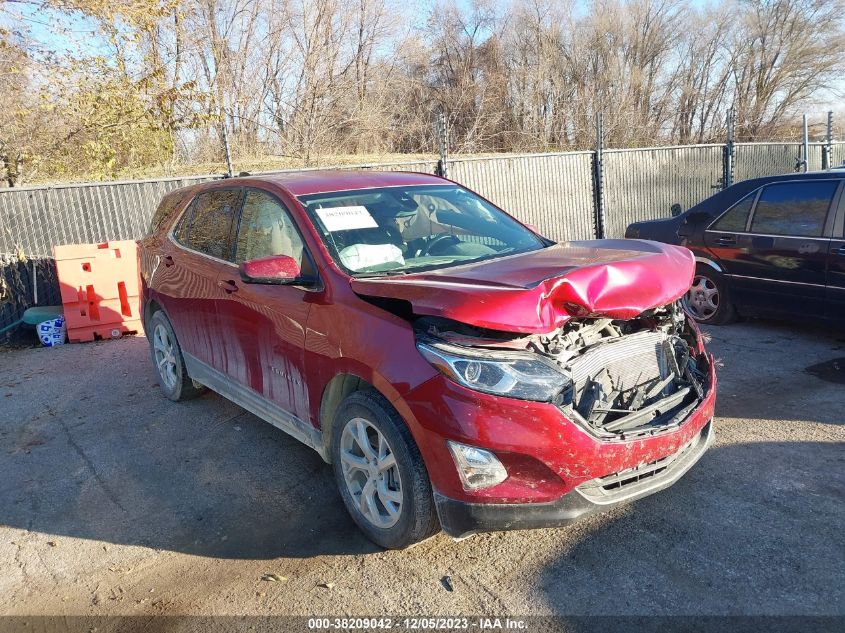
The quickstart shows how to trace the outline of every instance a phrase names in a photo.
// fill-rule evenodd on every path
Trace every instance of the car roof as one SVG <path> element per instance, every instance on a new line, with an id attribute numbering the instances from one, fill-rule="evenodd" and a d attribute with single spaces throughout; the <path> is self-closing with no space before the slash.
<path id="1" fill-rule="evenodd" d="M 771 182 L 799 180 L 832 179 L 836 179 L 845 177 L 845 173 L 835 168 L 831 170 L 817 170 L 805 172 L 790 172 L 782 174 L 761 177 L 750 179 L 744 182 L 756 182 L 757 186 Z"/>
<path id="2" fill-rule="evenodd" d="M 839 170 L 825 171 L 797 172 L 754 178 L 737 182 L 730 187 L 710 196 L 690 208 L 687 212 L 704 212 L 712 215 L 719 214 L 749 193 L 767 184 L 788 181 L 837 180 L 845 178 L 845 171 Z"/>
<path id="3" fill-rule="evenodd" d="M 414 172 L 355 170 L 305 170 L 293 172 L 283 172 L 233 178 L 224 180 L 229 186 L 259 186 L 263 184 L 274 184 L 286 190 L 290 195 L 297 196 L 371 188 L 401 186 L 450 184 L 447 180 L 428 174 Z"/>

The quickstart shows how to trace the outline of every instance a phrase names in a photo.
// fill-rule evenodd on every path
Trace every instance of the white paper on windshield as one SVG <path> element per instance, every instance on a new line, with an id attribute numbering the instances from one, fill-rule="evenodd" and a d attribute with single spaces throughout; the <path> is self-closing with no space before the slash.
<path id="1" fill-rule="evenodd" d="M 364 206 L 357 205 L 355 206 L 347 206 L 315 209 L 317 214 L 328 232 L 332 232 L 370 228 L 375 228 L 378 226 L 375 220 Z"/>
<path id="2" fill-rule="evenodd" d="M 403 267 L 405 261 L 401 249 L 392 244 L 381 244 L 377 245 L 361 244 L 355 244 L 340 250 L 339 256 L 343 264 L 348 268 L 354 271 L 360 270 L 367 267 L 390 263 L 395 263 Z"/>

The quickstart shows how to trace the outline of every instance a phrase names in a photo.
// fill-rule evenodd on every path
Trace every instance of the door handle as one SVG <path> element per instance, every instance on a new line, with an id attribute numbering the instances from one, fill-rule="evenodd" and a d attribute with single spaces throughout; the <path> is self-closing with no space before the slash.
<path id="1" fill-rule="evenodd" d="M 231 280 L 219 280 L 218 285 L 228 294 L 238 291 L 238 287 L 235 281 Z"/>
<path id="2" fill-rule="evenodd" d="M 839 247 L 831 249 L 831 253 L 835 255 L 844 256 L 845 256 L 845 246 L 841 247 Z"/>
<path id="3" fill-rule="evenodd" d="M 165 267 L 169 267 L 173 266 L 175 262 L 174 261 L 172 257 L 173 256 L 167 255 L 162 258 L 164 263 Z"/>
<path id="4" fill-rule="evenodd" d="M 720 236 L 717 240 L 718 245 L 736 245 L 736 236 Z"/>

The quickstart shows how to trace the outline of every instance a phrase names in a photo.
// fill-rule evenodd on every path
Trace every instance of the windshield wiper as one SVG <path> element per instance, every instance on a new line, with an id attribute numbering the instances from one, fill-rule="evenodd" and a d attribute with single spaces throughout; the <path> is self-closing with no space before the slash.
<path id="1" fill-rule="evenodd" d="M 353 273 L 353 276 L 360 278 L 377 277 L 381 277 L 393 275 L 398 273 L 395 271 L 368 271 L 370 272 Z"/>
<path id="2" fill-rule="evenodd" d="M 487 254 L 469 259 L 455 260 L 447 262 L 441 262 L 434 264 L 428 264 L 402 269 L 404 273 L 424 272 L 428 270 L 432 270 L 481 262 L 486 260 L 495 259 L 502 256 L 518 252 L 515 248 L 509 247 L 495 253 Z"/>

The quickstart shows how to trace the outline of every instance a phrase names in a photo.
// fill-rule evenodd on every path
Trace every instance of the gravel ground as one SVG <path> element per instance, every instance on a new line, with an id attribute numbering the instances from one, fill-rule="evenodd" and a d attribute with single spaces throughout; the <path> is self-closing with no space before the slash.
<path id="1" fill-rule="evenodd" d="M 825 332 L 757 322 L 712 329 L 712 350 L 722 361 L 714 447 L 670 490 L 567 528 L 480 535 L 456 542 L 442 534 L 405 552 L 381 552 L 361 536 L 343 510 L 329 470 L 315 453 L 215 394 L 176 405 L 159 395 L 144 337 L 48 349 L 0 350 L 0 614 L 92 615 L 97 614 L 295 614 L 299 615 L 400 614 L 625 614 L 842 615 L 845 602 L 845 412 L 840 373 L 806 368 L 845 356 L 845 343 Z M 261 580 L 274 573 L 279 581 Z"/>

